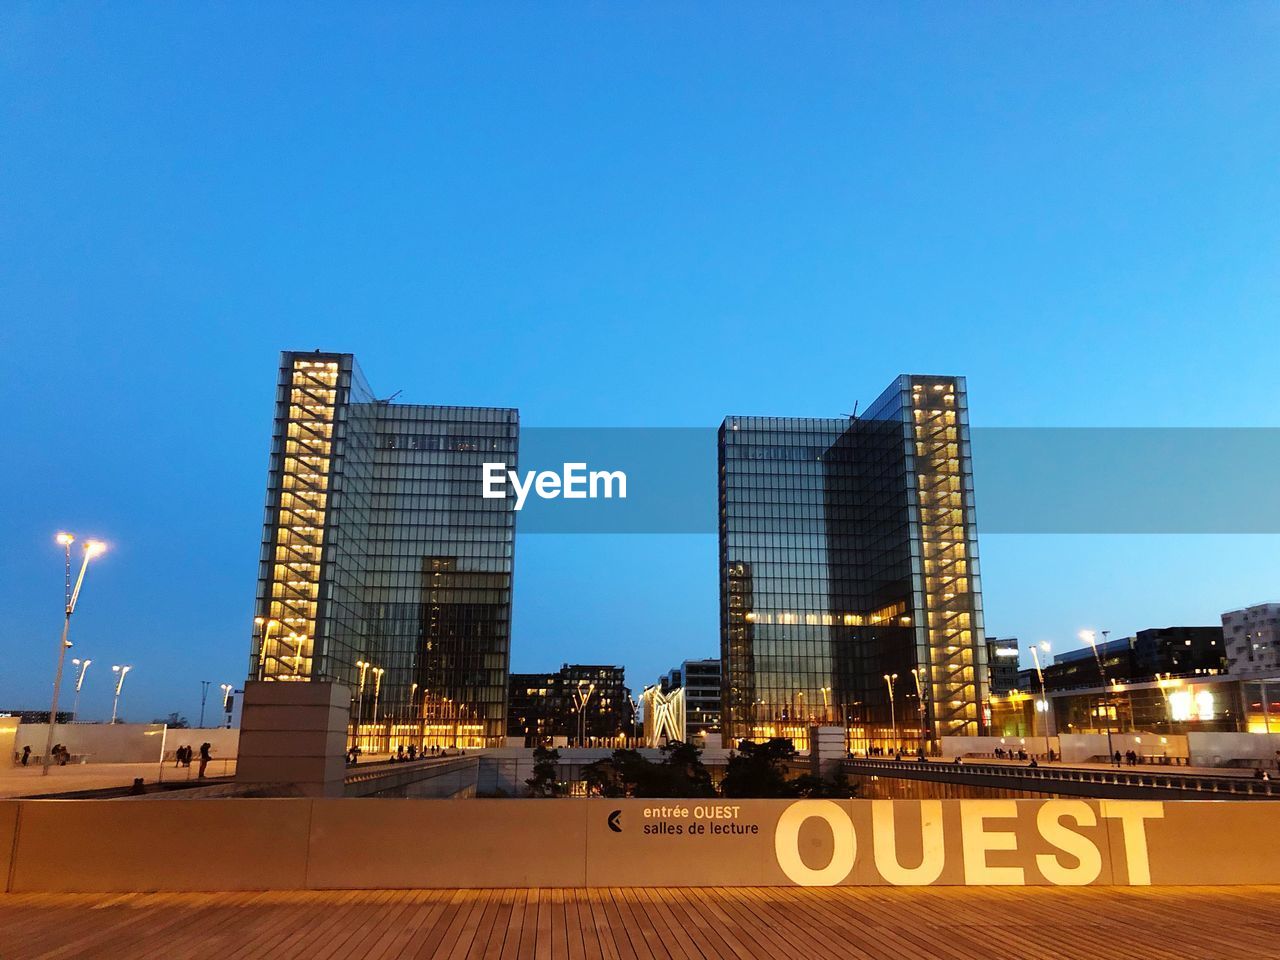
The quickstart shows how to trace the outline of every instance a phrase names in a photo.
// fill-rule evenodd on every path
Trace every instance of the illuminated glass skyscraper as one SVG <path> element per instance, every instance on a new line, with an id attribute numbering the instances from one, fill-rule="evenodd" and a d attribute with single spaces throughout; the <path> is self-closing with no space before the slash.
<path id="1" fill-rule="evenodd" d="M 285 352 L 281 358 L 249 679 L 280 681 L 330 680 L 350 686 L 359 730 L 352 733 L 367 751 L 394 749 L 397 745 L 490 746 L 502 744 L 505 733 L 514 542 L 514 500 L 482 498 L 482 462 L 502 462 L 516 468 L 519 413 L 514 409 L 413 405 L 375 399 L 351 354 Z"/>
<path id="2" fill-rule="evenodd" d="M 834 419 L 728 417 L 719 430 L 719 476 L 723 726 L 727 742 L 782 735 L 806 746 L 810 724 L 845 725 L 852 749 L 908 747 L 946 736 L 980 733 L 987 682 L 964 378 L 902 375 L 859 417 Z"/>

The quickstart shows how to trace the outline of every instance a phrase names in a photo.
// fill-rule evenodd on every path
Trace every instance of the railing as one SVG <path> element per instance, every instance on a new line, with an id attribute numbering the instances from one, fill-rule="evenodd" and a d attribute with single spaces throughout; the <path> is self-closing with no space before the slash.
<path id="1" fill-rule="evenodd" d="M 1018 766 L 969 762 L 901 760 L 851 759 L 844 762 L 848 774 L 872 775 L 938 782 L 956 782 L 1041 792 L 1103 797 L 1119 793 L 1129 796 L 1139 794 L 1168 799 L 1280 799 L 1280 781 L 1189 773 L 1114 771 L 1065 766 Z"/>

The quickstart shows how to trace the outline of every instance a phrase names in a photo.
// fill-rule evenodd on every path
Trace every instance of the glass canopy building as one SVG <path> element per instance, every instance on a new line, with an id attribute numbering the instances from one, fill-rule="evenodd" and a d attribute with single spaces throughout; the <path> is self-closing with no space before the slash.
<path id="1" fill-rule="evenodd" d="M 281 360 L 267 494 L 249 679 L 276 681 L 336 680 L 352 688 L 353 735 L 366 751 L 384 751 L 400 745 L 499 746 L 505 737 L 514 542 L 514 500 L 482 498 L 482 462 L 504 462 L 516 468 L 519 413 L 513 409 L 410 405 L 375 399 L 351 354 L 284 352 Z"/>
<path id="2" fill-rule="evenodd" d="M 861 416 L 835 419 L 728 417 L 719 432 L 720 567 L 723 722 L 726 742 L 782 736 L 806 746 L 810 724 L 844 725 L 852 749 L 915 747 L 943 736 L 979 734 L 988 680 L 974 515 L 964 378 L 902 375 Z"/>

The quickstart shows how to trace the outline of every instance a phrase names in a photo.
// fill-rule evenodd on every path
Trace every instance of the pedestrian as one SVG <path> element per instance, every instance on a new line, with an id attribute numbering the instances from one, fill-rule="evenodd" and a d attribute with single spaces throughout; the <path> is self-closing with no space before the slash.
<path id="1" fill-rule="evenodd" d="M 29 745 L 25 745 L 22 752 L 21 761 L 22 766 L 27 767 L 31 753 L 31 748 Z"/>
<path id="2" fill-rule="evenodd" d="M 1119 750 L 1115 750 L 1113 757 L 1114 764 L 1118 767 L 1121 763 L 1121 754 Z"/>
<path id="3" fill-rule="evenodd" d="M 211 758 L 211 744 L 208 742 L 203 742 L 200 748 L 200 762 L 199 766 L 198 779 L 205 779 L 206 768 Z"/>
<path id="4" fill-rule="evenodd" d="M 416 744 L 410 744 L 408 751 L 408 758 L 411 762 L 416 759 L 417 749 Z"/>

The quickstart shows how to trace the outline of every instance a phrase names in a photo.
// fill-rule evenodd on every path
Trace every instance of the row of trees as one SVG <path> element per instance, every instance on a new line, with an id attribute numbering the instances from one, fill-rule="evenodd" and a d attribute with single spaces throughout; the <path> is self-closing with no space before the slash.
<path id="1" fill-rule="evenodd" d="M 656 763 L 632 749 L 617 749 L 610 757 L 587 764 L 582 773 L 589 795 L 604 797 L 671 798 L 850 798 L 856 793 L 841 769 L 829 780 L 808 773 L 788 778 L 787 764 L 798 756 L 791 740 L 775 738 L 761 743 L 743 740 L 730 755 L 718 793 L 695 745 L 674 741 L 661 748 L 662 759 Z M 558 779 L 559 751 L 538 746 L 534 753 L 533 777 L 525 781 L 534 797 L 563 796 L 567 785 Z"/>

